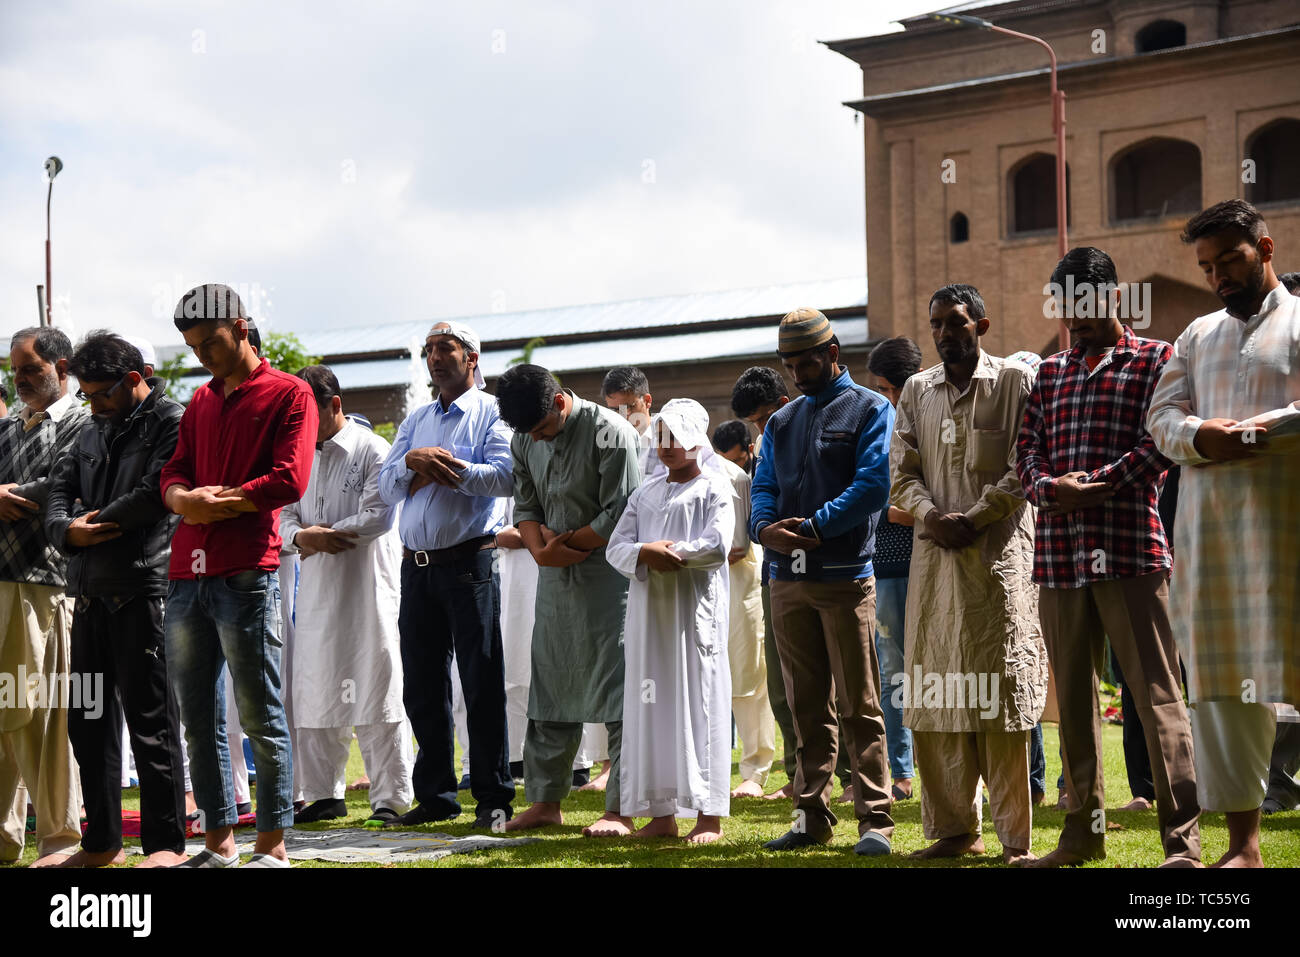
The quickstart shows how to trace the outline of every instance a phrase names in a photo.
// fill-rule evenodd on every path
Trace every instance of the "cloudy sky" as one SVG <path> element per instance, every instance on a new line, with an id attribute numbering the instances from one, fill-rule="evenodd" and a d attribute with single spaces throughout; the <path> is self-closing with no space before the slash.
<path id="1" fill-rule="evenodd" d="M 202 281 L 225 281 L 245 292 L 264 328 L 363 327 L 374 323 L 833 278 L 861 273 L 865 257 L 861 127 L 841 101 L 860 96 L 860 69 L 815 41 L 886 32 L 894 19 L 937 7 L 937 3 L 826 0 L 671 0 L 649 4 L 539 0 L 500 2 L 109 3 L 84 1 L 0 5 L 0 335 L 36 318 L 35 286 L 43 281 L 44 158 L 56 152 L 66 165 L 53 190 L 55 321 L 79 334 L 102 325 L 165 345 L 181 342 L 168 317 L 180 292 Z"/>

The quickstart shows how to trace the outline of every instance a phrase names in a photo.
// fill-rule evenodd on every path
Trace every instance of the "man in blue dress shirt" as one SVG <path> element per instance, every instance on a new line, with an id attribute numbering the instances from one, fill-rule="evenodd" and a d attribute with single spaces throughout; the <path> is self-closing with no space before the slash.
<path id="1" fill-rule="evenodd" d="M 413 777 L 417 806 L 395 822 L 406 826 L 456 818 L 461 812 L 453 763 L 451 667 L 454 652 L 466 700 L 469 739 L 471 792 L 477 804 L 475 826 L 501 830 L 511 817 L 515 788 L 509 769 L 498 573 L 495 564 L 495 533 L 505 525 L 505 498 L 513 494 L 511 432 L 500 418 L 494 399 L 482 391 L 483 379 L 478 367 L 479 337 L 467 326 L 454 322 L 438 322 L 431 328 L 423 350 L 438 396 L 404 419 L 380 474 L 380 493 L 386 504 L 402 506 L 398 525 L 403 547 L 399 628 L 404 680 L 403 700 L 419 746 Z"/>

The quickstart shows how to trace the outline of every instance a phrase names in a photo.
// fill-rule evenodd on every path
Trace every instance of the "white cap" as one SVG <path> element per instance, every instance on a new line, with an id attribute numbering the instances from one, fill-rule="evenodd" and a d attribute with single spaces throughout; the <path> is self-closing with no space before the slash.
<path id="1" fill-rule="evenodd" d="M 685 398 L 675 398 L 667 402 L 654 417 L 651 424 L 653 445 L 658 440 L 657 424 L 662 421 L 678 443 L 688 451 L 695 450 L 695 458 L 701 469 L 720 473 L 724 470 L 714 460 L 716 455 L 708 436 L 709 415 L 706 409 L 696 400 Z"/>
<path id="2" fill-rule="evenodd" d="M 468 325 L 451 320 L 440 320 L 433 325 L 426 338 L 436 335 L 448 335 L 460 341 L 467 351 L 480 357 L 480 341 L 478 336 Z M 484 377 L 477 362 L 474 369 L 474 377 L 475 385 L 481 389 L 485 384 Z"/>
<path id="3" fill-rule="evenodd" d="M 154 348 L 148 340 L 140 336 L 126 335 L 120 337 L 137 348 L 141 355 L 145 365 L 157 368 L 157 360 Z"/>

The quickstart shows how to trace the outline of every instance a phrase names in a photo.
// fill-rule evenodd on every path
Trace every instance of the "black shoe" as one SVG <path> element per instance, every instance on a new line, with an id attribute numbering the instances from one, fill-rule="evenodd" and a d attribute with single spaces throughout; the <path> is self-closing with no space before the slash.
<path id="1" fill-rule="evenodd" d="M 764 844 L 764 849 L 772 851 L 784 851 L 824 845 L 830 842 L 832 833 L 829 829 L 818 835 L 791 830 L 780 837 Z"/>
<path id="2" fill-rule="evenodd" d="M 509 767 L 509 772 L 513 779 L 522 779 L 524 776 L 524 765 L 522 761 L 510 762 Z"/>
<path id="3" fill-rule="evenodd" d="M 458 784 L 458 791 L 469 790 L 471 787 L 471 780 L 469 774 L 463 775 Z"/>
<path id="4" fill-rule="evenodd" d="M 386 807 L 382 807 L 373 811 L 363 826 L 372 827 L 376 826 L 383 827 L 390 826 L 398 822 L 401 816 L 395 811 Z"/>
<path id="5" fill-rule="evenodd" d="M 252 813 L 252 806 L 251 802 L 246 802 L 244 803 L 238 803 L 236 808 L 238 816 L 242 817 L 243 816 Z"/>
<path id="6" fill-rule="evenodd" d="M 347 811 L 345 799 L 322 799 L 309 804 L 300 812 L 294 814 L 294 825 L 347 817 Z"/>
<path id="7" fill-rule="evenodd" d="M 572 783 L 572 788 L 577 789 L 584 786 L 590 782 L 590 769 L 573 770 Z"/>
<path id="8" fill-rule="evenodd" d="M 397 818 L 393 824 L 403 826 L 413 826 L 455 819 L 459 815 L 460 811 L 438 814 L 421 804 Z"/>
<path id="9" fill-rule="evenodd" d="M 477 829 L 484 829 L 496 832 L 507 821 L 512 818 L 512 810 L 508 807 L 498 809 L 482 809 L 477 812 L 473 827 Z"/>

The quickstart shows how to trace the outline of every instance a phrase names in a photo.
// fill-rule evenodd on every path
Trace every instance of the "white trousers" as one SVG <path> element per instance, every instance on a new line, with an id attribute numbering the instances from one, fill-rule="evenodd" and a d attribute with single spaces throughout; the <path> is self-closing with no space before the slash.
<path id="1" fill-rule="evenodd" d="M 1203 811 L 1236 812 L 1253 810 L 1260 807 L 1266 794 L 1271 756 L 1276 733 L 1276 712 L 1272 704 L 1246 703 L 1232 699 L 1192 703 L 1190 711 L 1199 804 Z"/>
<path id="2" fill-rule="evenodd" d="M 775 719 L 769 703 L 767 686 L 764 681 L 753 695 L 732 698 L 732 710 L 742 750 L 739 772 L 743 782 L 752 781 L 760 785 L 765 784 L 774 759 L 775 749 Z"/>
<path id="3" fill-rule="evenodd" d="M 355 732 L 367 775 L 370 779 L 369 799 L 372 810 L 387 808 L 401 814 L 409 810 L 414 800 L 412 777 L 414 761 L 413 737 L 408 721 L 355 726 Z M 302 770 L 303 794 L 307 802 L 345 797 L 347 764 L 354 728 L 301 728 L 297 729 L 295 761 Z"/>

